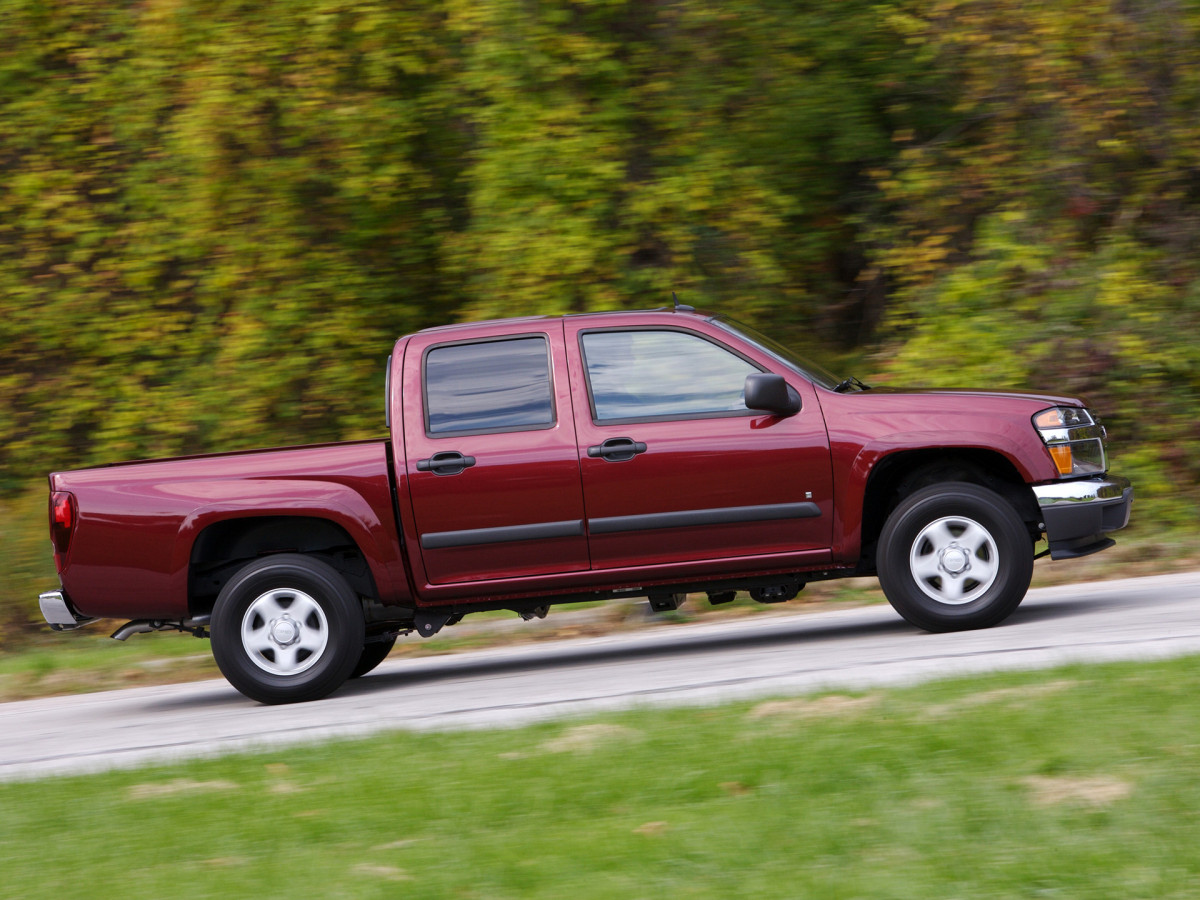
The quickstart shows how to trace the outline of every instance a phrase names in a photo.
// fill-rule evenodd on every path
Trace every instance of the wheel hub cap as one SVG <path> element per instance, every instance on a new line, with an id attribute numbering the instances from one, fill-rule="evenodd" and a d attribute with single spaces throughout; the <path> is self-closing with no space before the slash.
<path id="1" fill-rule="evenodd" d="M 288 646 L 298 641 L 300 637 L 300 625 L 287 615 L 273 621 L 271 625 L 271 639 L 281 647 Z"/>
<path id="2" fill-rule="evenodd" d="M 303 591 L 290 588 L 282 588 L 266 592 L 252 601 L 247 608 L 242 620 L 241 633 L 242 647 L 247 658 L 258 668 L 273 675 L 287 676 L 298 675 L 313 667 L 322 659 L 330 640 L 330 625 L 324 609 L 314 597 Z"/>
<path id="3" fill-rule="evenodd" d="M 914 580 L 924 594 L 938 603 L 956 606 L 968 604 L 982 598 L 996 581 L 1000 571 L 999 547 L 988 529 L 973 519 L 957 515 L 938 518 L 926 525 L 916 536 L 909 553 L 910 571 Z"/>
<path id="4" fill-rule="evenodd" d="M 941 568 L 954 578 L 970 568 L 969 557 L 966 551 L 956 544 L 952 545 L 941 553 Z"/>

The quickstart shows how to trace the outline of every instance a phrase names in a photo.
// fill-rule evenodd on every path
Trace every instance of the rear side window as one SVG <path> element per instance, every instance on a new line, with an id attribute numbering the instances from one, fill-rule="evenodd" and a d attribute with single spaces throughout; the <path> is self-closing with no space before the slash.
<path id="1" fill-rule="evenodd" d="M 424 363 L 426 430 L 429 435 L 502 432 L 540 429 L 552 426 L 555 420 L 550 371 L 548 340 L 541 335 L 503 340 L 438 346 L 427 351 Z"/>
<path id="2" fill-rule="evenodd" d="M 747 375 L 761 371 L 758 367 L 725 348 L 696 334 L 667 330 L 631 330 L 584 333 L 581 338 L 595 420 L 599 422 L 638 419 L 674 419 L 749 414 L 744 402 L 744 382 Z"/>

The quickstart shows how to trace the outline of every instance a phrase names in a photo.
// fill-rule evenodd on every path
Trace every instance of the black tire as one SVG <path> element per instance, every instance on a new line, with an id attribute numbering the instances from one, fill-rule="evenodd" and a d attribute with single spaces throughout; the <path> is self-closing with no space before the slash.
<path id="1" fill-rule="evenodd" d="M 354 679 L 363 676 L 371 671 L 384 661 L 392 649 L 396 641 L 396 637 L 392 636 L 384 640 L 366 643 L 363 647 L 358 661 L 348 677 Z"/>
<path id="2" fill-rule="evenodd" d="M 322 561 L 295 554 L 277 554 L 247 564 L 223 587 L 214 607 L 210 626 L 213 655 L 222 673 L 234 687 L 249 698 L 268 704 L 303 702 L 325 697 L 343 684 L 361 658 L 366 631 L 360 599 L 337 571 Z"/>
<path id="3" fill-rule="evenodd" d="M 937 632 L 983 628 L 1000 623 L 1018 607 L 1028 590 L 1033 570 L 1033 543 L 1030 533 L 1009 502 L 989 489 L 963 482 L 950 482 L 918 490 L 903 500 L 887 519 L 878 544 L 877 568 L 880 584 L 891 605 L 910 623 L 922 629 Z"/>

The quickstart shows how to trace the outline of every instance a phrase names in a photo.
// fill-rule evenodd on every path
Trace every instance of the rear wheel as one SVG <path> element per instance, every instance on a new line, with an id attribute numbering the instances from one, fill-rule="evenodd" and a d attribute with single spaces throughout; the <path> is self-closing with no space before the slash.
<path id="1" fill-rule="evenodd" d="M 909 622 L 928 631 L 947 631 L 987 627 L 999 623 L 1016 609 L 1028 590 L 1033 568 L 1032 537 L 1013 508 L 1000 494 L 974 484 L 953 482 L 921 489 L 904 500 L 889 517 L 880 538 L 877 565 L 880 583 L 890 603 Z"/>
<path id="2" fill-rule="evenodd" d="M 247 697 L 270 705 L 319 699 L 337 689 L 348 678 L 364 652 L 365 627 L 361 604 L 342 576 L 325 562 L 296 554 L 278 554 L 252 562 L 239 571 L 223 588 L 214 607 L 210 628 L 214 657 L 225 678 Z"/>
<path id="3" fill-rule="evenodd" d="M 386 659 L 396 642 L 396 637 L 392 636 L 382 640 L 373 641 L 365 644 L 358 661 L 348 677 L 352 679 L 360 677 L 370 672 Z"/>

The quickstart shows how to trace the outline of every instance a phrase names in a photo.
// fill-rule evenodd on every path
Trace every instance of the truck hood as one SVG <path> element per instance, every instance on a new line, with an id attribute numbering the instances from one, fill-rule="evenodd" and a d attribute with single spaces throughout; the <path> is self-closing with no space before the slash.
<path id="1" fill-rule="evenodd" d="M 969 396 L 1009 400 L 1025 400 L 1043 403 L 1047 406 L 1060 406 L 1083 407 L 1088 405 L 1083 398 L 1032 391 L 1012 390 L 1001 391 L 978 389 L 918 388 L 913 389 L 886 387 L 872 388 L 864 394 L 885 395 L 929 396 L 934 395 Z"/>

